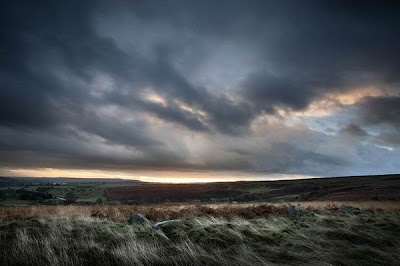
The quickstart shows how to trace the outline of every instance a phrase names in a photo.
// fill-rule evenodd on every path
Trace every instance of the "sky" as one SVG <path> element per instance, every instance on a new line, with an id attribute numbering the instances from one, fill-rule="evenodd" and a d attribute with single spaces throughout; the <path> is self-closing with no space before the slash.
<path id="1" fill-rule="evenodd" d="M 0 176 L 116 177 L 165 182 L 225 180 L 252 180 L 399 173 L 400 165 L 400 5 L 394 1 L 219 1 L 168 0 L 164 1 L 104 1 L 1 1 L 0 11 Z"/>

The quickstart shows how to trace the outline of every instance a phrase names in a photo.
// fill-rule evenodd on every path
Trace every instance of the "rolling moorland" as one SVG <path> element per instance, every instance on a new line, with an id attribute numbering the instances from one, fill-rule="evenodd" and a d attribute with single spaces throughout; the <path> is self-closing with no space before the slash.
<path id="1" fill-rule="evenodd" d="M 287 181 L 192 184 L 153 184 L 122 180 L 41 179 L 1 178 L 0 237 L 0 265 L 317 265 L 400 265 L 400 175 L 380 176 L 331 178 Z M 132 214 L 141 213 L 146 221 L 128 222 Z"/>
<path id="2" fill-rule="evenodd" d="M 0 205 L 7 206 L 19 206 L 37 204 L 46 205 L 73 204 L 93 204 L 97 203 L 120 204 L 141 204 L 171 202 L 267 202 L 273 203 L 299 201 L 400 201 L 400 175 L 384 175 L 380 176 L 365 176 L 330 178 L 278 181 L 240 182 L 235 182 L 196 184 L 172 184 L 146 183 L 132 180 L 108 179 L 40 178 L 0 178 Z"/>

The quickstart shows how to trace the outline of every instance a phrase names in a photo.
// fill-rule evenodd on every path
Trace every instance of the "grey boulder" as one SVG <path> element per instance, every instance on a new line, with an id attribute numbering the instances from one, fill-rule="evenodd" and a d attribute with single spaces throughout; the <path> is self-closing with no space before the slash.
<path id="1" fill-rule="evenodd" d="M 340 212 L 359 212 L 360 210 L 359 208 L 347 205 L 343 205 L 337 210 Z"/>
<path id="2" fill-rule="evenodd" d="M 289 206 L 288 209 L 288 214 L 289 218 L 294 219 L 298 218 L 300 214 L 300 208 L 296 206 Z"/>
<path id="3" fill-rule="evenodd" d="M 131 215 L 128 221 L 129 224 L 151 224 L 151 223 L 146 217 L 141 214 L 137 213 Z"/>

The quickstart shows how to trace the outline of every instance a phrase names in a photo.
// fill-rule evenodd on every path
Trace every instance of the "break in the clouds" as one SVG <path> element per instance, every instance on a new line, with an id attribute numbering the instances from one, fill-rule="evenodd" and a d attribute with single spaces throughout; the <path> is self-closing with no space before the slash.
<path id="1" fill-rule="evenodd" d="M 400 48 L 400 32 L 399 5 L 390 1 L 147 1 L 5 1 L 0 8 L 0 167 L 5 174 L 14 169 L 40 169 L 45 168 L 120 171 L 144 170 L 195 171 L 209 170 L 311 175 L 373 174 L 398 172 L 400 151 Z"/>

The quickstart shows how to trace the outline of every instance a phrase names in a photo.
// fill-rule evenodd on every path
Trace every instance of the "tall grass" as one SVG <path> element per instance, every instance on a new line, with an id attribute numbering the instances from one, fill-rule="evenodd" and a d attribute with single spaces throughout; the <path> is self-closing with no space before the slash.
<path id="1" fill-rule="evenodd" d="M 362 212 L 358 214 L 341 214 L 321 210 L 307 212 L 297 220 L 292 220 L 283 215 L 247 219 L 238 217 L 234 218 L 218 218 L 210 216 L 186 218 L 180 222 L 167 225 L 157 232 L 148 225 L 130 225 L 126 223 L 100 218 L 86 217 L 18 220 L 20 221 L 0 221 L 0 260 L 2 265 L 129 265 L 400 265 L 400 214 L 393 212 Z"/>
<path id="2" fill-rule="evenodd" d="M 159 204 L 155 205 L 102 205 L 80 206 L 38 206 L 16 207 L 0 207 L 0 220 L 37 219 L 45 218 L 64 217 L 74 218 L 81 217 L 89 217 L 106 218 L 117 221 L 127 221 L 129 217 L 133 213 L 141 213 L 151 220 L 172 219 L 186 217 L 195 217 L 209 215 L 228 218 L 238 216 L 248 218 L 252 218 L 262 216 L 276 215 L 282 213 L 286 213 L 287 207 L 282 205 L 278 206 L 267 204 L 256 204 L 252 205 L 248 204 L 244 205 L 240 204 L 221 204 L 217 205 L 189 204 L 178 205 L 172 204 Z"/>
<path id="3" fill-rule="evenodd" d="M 351 205 L 359 208 L 363 210 L 380 211 L 378 210 L 393 211 L 400 211 L 400 202 L 384 201 L 350 202 L 323 202 L 315 201 L 313 202 L 297 202 L 282 204 L 249 203 L 237 204 L 228 203 L 212 204 L 181 204 L 172 204 L 132 205 L 117 205 L 63 206 L 39 206 L 41 205 L 18 207 L 0 207 L 0 220 L 42 219 L 45 218 L 64 217 L 73 218 L 82 217 L 80 218 L 89 217 L 106 218 L 116 221 L 127 221 L 129 217 L 132 213 L 141 213 L 151 220 L 175 219 L 185 217 L 196 217 L 208 215 L 225 218 L 240 217 L 246 218 L 267 217 L 273 215 L 287 214 L 287 205 L 299 205 L 310 210 L 326 209 L 327 210 L 335 210 L 342 205 Z"/>

